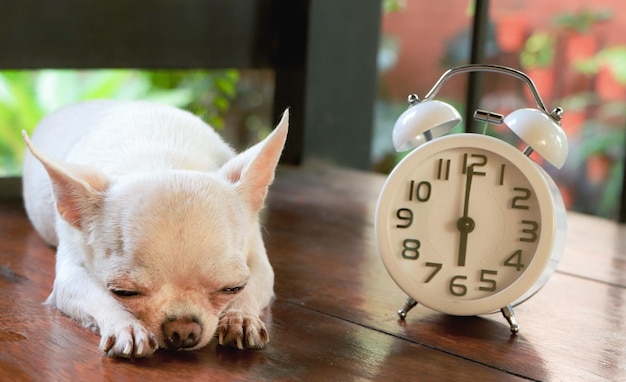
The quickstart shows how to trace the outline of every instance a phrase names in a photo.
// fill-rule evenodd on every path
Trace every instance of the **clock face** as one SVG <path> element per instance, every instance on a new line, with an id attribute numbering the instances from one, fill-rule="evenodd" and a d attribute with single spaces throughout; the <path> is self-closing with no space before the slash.
<path id="1" fill-rule="evenodd" d="M 548 185 L 541 169 L 511 145 L 491 137 L 474 134 L 460 134 L 440 138 L 423 145 L 407 156 L 390 175 L 379 198 L 376 223 L 377 241 L 385 265 L 394 280 L 413 299 L 433 309 L 449 314 L 466 315 L 488 313 L 510 304 L 527 292 L 537 280 L 546 266 L 552 252 L 555 227 L 554 202 Z"/>

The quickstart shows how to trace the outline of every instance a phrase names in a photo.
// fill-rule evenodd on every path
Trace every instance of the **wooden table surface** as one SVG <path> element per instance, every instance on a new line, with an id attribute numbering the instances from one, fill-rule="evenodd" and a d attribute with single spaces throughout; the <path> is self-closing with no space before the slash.
<path id="1" fill-rule="evenodd" d="M 267 313 L 271 342 L 265 350 L 239 351 L 211 344 L 198 352 L 157 352 L 152 358 L 129 361 L 108 358 L 98 350 L 98 337 L 57 311 L 41 305 L 50 290 L 54 275 L 54 249 L 48 248 L 30 226 L 20 201 L 0 202 L 0 381 L 97 381 L 122 380 L 335 381 L 379 380 L 386 381 L 489 381 L 528 380 L 581 381 L 626 381 L 626 228 L 606 220 L 570 213 L 566 250 L 557 272 L 535 297 L 515 309 L 522 331 L 513 337 L 500 314 L 477 317 L 452 317 L 418 306 L 401 322 L 395 314 L 406 298 L 388 276 L 376 251 L 373 229 L 374 209 L 384 176 L 339 169 L 281 167 L 264 212 L 268 253 L 276 272 L 276 299 Z"/>

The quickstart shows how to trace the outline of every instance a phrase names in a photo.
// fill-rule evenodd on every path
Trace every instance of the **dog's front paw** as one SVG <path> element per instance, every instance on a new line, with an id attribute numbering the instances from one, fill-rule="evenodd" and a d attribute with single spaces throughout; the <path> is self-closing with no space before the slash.
<path id="1" fill-rule="evenodd" d="M 264 323 L 258 316 L 247 314 L 241 311 L 235 310 L 231 310 L 222 314 L 219 321 L 217 332 L 220 345 L 226 345 L 235 346 L 239 349 L 250 348 L 264 348 L 269 341 L 269 336 Z"/>
<path id="2" fill-rule="evenodd" d="M 134 322 L 126 322 L 111 326 L 106 332 L 101 332 L 102 337 L 100 344 L 100 349 L 107 353 L 108 356 L 113 357 L 133 358 L 138 357 L 146 357 L 152 355 L 158 348 L 158 342 L 156 336 L 148 330 L 138 321 Z"/>

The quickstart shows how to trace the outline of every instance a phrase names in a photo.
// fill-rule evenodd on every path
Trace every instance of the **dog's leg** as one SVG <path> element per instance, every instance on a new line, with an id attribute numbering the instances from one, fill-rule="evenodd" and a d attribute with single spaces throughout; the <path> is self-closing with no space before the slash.
<path id="1" fill-rule="evenodd" d="M 101 336 L 100 349 L 112 357 L 117 356 L 127 358 L 151 356 L 157 349 L 158 345 L 157 338 L 138 320 L 122 306 L 108 290 L 99 284 L 83 265 L 76 261 L 74 254 L 67 252 L 73 250 L 64 246 L 62 241 L 57 252 L 56 276 L 52 293 L 45 303 L 55 306 L 70 317 L 76 320 L 85 326 L 98 330 Z"/>
<path id="2" fill-rule="evenodd" d="M 273 297 L 273 290 L 274 274 L 266 254 L 258 225 L 255 225 L 255 230 L 252 234 L 248 259 L 248 266 L 250 270 L 250 278 L 247 285 L 244 289 L 221 314 L 218 326 L 217 333 L 220 345 L 226 345 L 235 346 L 239 349 L 248 348 L 263 348 L 269 341 L 269 335 L 264 322 L 260 317 L 263 310 L 270 302 Z"/>

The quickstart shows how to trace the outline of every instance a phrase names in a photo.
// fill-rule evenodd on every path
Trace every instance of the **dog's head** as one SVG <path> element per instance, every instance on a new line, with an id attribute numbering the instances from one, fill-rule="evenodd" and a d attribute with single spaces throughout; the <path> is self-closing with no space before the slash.
<path id="1" fill-rule="evenodd" d="M 219 171 L 211 173 L 183 170 L 170 170 L 126 176 L 117 180 L 110 179 L 95 169 L 51 160 L 37 150 L 25 134 L 25 139 L 32 153 L 42 162 L 50 177 L 59 215 L 72 229 L 74 233 L 82 235 L 87 253 L 84 266 L 119 302 L 157 336 L 160 347 L 194 349 L 206 345 L 214 335 L 220 314 L 246 286 L 250 275 L 248 266 L 249 246 L 258 246 L 258 212 L 262 207 L 286 138 L 288 117 L 286 112 L 279 125 L 266 139 L 228 161 Z"/>

